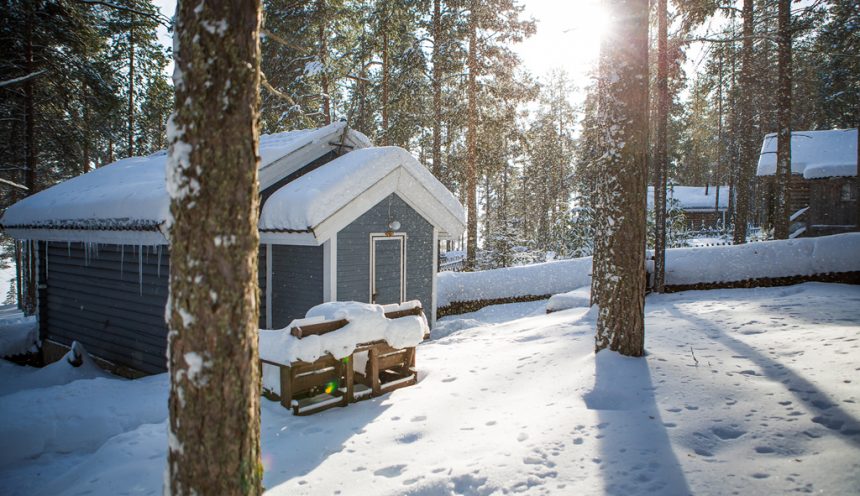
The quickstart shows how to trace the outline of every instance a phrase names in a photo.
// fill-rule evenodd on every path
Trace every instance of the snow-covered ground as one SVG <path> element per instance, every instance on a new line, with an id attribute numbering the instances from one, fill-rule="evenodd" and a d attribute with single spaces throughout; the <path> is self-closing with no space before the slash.
<path id="1" fill-rule="evenodd" d="M 707 291 L 648 296 L 646 308 L 648 358 L 631 360 L 609 352 L 593 353 L 593 317 L 584 307 L 546 314 L 544 301 L 504 305 L 441 321 L 434 331 L 448 331 L 418 347 L 419 384 L 376 399 L 306 417 L 295 417 L 275 403 L 262 400 L 262 444 L 266 487 L 274 494 L 603 494 L 782 494 L 792 492 L 857 494 L 860 487 L 860 287 L 817 283 L 780 288 Z M 80 371 L 58 362 L 56 374 L 65 384 L 33 387 L 0 396 L 0 486 L 5 494 L 160 494 L 166 454 L 167 375 L 131 381 L 102 377 L 67 381 Z M 0 382 L 20 381 L 39 372 L 0 362 Z"/>

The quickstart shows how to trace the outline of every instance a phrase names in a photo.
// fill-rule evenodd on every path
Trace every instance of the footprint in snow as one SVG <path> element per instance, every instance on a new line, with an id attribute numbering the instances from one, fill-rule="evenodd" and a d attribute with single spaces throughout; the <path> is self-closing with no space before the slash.
<path id="1" fill-rule="evenodd" d="M 740 429 L 729 427 L 724 427 L 716 427 L 711 429 L 716 436 L 722 440 L 729 440 L 736 439 L 746 434 L 746 431 Z"/>
<path id="2" fill-rule="evenodd" d="M 393 478 L 401 475 L 406 466 L 405 464 L 399 464 L 390 466 L 374 471 L 374 475 L 381 476 L 389 478 Z"/>

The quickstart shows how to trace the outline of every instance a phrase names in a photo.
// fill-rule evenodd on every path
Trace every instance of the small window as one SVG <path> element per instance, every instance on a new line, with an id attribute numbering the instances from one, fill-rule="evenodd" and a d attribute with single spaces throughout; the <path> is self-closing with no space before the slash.
<path id="1" fill-rule="evenodd" d="M 856 193 L 851 183 L 846 183 L 842 185 L 841 194 L 841 201 L 856 201 Z"/>

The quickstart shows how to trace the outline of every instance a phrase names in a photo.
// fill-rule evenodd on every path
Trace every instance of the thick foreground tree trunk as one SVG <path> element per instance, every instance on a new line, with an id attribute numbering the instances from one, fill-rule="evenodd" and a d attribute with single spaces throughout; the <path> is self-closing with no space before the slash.
<path id="1" fill-rule="evenodd" d="M 600 306 L 597 323 L 596 351 L 606 348 L 631 356 L 642 356 L 644 352 L 644 319 L 646 204 L 648 125 L 648 0 L 612 0 L 607 2 L 615 25 L 601 45 L 601 83 L 604 94 L 601 99 L 600 120 L 603 127 L 601 139 L 603 187 L 599 199 L 598 215 L 602 216 L 603 246 L 594 259 L 594 273 L 600 277 L 599 294 L 596 299 Z"/>
<path id="2" fill-rule="evenodd" d="M 170 253 L 170 297 L 167 308 L 169 373 L 171 377 L 168 466 L 165 494 L 261 494 L 262 471 L 259 442 L 260 379 L 258 369 L 257 330 L 257 186 L 260 59 L 259 34 L 261 15 L 260 0 L 179 0 L 176 19 L 177 47 L 174 77 L 176 111 L 168 125 L 170 152 L 167 168 L 167 185 L 171 200 Z"/>
<path id="3" fill-rule="evenodd" d="M 791 60 L 792 40 L 790 22 L 790 14 L 791 4 L 790 0 L 779 0 L 778 61 L 778 136 L 776 181 L 776 203 L 774 211 L 774 239 L 788 239 L 790 226 L 789 218 L 791 214 L 790 207 L 789 189 L 791 173 L 791 139 L 792 91 Z"/>

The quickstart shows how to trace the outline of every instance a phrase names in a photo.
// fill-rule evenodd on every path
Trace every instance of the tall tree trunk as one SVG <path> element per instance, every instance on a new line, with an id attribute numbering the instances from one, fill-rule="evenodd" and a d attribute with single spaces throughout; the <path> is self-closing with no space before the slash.
<path id="1" fill-rule="evenodd" d="M 777 162 L 775 182 L 776 186 L 776 203 L 774 211 L 774 239 L 787 239 L 789 235 L 790 200 L 788 191 L 791 178 L 791 120 L 792 78 L 791 74 L 792 42 L 790 13 L 791 5 L 790 0 L 779 0 L 778 11 L 778 105 L 777 111 L 778 125 Z"/>
<path id="2" fill-rule="evenodd" d="M 134 120 L 135 116 L 134 101 L 135 56 L 134 21 L 134 13 L 129 13 L 130 18 L 129 39 L 129 71 L 128 94 L 128 107 L 127 111 L 128 131 L 128 157 L 134 156 Z"/>
<path id="3" fill-rule="evenodd" d="M 434 112 L 432 136 L 432 172 L 436 178 L 442 178 L 441 147 L 442 107 L 442 71 L 441 62 L 442 40 L 441 17 L 441 0 L 434 0 L 433 25 L 433 35 L 434 39 L 432 57 L 433 69 L 432 73 L 433 99 L 433 108 Z"/>
<path id="4" fill-rule="evenodd" d="M 25 155 L 26 165 L 25 184 L 28 196 L 34 194 L 38 191 L 37 172 L 37 157 L 35 135 L 35 79 L 28 79 L 24 84 L 25 124 Z M 31 241 L 26 244 L 27 253 L 26 288 L 26 294 L 24 308 L 26 314 L 30 315 L 35 313 L 37 304 L 36 256 L 35 249 L 36 243 Z M 32 35 L 34 27 L 32 16 L 32 11 L 28 12 L 25 45 L 25 70 L 27 74 L 32 74 L 35 70 Z"/>
<path id="5" fill-rule="evenodd" d="M 388 133 L 389 119 L 389 76 L 390 72 L 388 23 L 389 19 L 388 7 L 384 6 L 383 16 L 382 45 L 382 110 L 382 137 L 381 144 L 385 146 L 390 144 Z"/>
<path id="6" fill-rule="evenodd" d="M 326 65 L 327 61 L 327 45 L 326 32 L 327 20 L 325 0 L 317 0 L 317 7 L 319 24 L 318 31 L 319 53 L 319 58 L 323 68 L 321 76 L 321 84 L 323 104 L 324 124 L 326 125 L 331 124 L 331 108 L 328 69 Z"/>
<path id="7" fill-rule="evenodd" d="M 468 65 L 468 74 L 467 93 L 468 103 L 467 108 L 466 179 L 467 227 L 467 245 L 465 266 L 470 270 L 475 268 L 477 241 L 477 204 L 476 199 L 477 177 L 477 96 L 476 77 L 478 68 L 477 55 L 477 28 L 480 4 L 480 0 L 471 0 L 470 5 Z"/>
<path id="8" fill-rule="evenodd" d="M 717 153 L 718 155 L 716 168 L 715 181 L 716 188 L 715 195 L 715 214 L 719 216 L 719 211 L 720 189 L 723 181 L 722 174 L 722 168 L 724 157 L 723 120 L 723 49 L 721 48 L 719 53 L 718 66 L 718 144 Z"/>
<path id="9" fill-rule="evenodd" d="M 753 21 L 753 0 L 744 0 L 742 9 L 743 23 L 743 42 L 741 58 L 740 87 L 738 92 L 739 136 L 740 144 L 738 170 L 738 180 L 735 186 L 736 193 L 736 208 L 733 240 L 734 244 L 745 244 L 747 236 L 747 230 L 751 212 L 751 195 L 753 176 L 752 172 L 755 158 L 755 143 L 752 136 L 754 115 L 752 107 L 753 79 Z"/>
<path id="10" fill-rule="evenodd" d="M 261 494 L 263 469 L 260 456 L 260 382 L 257 343 L 258 306 L 257 302 L 258 198 L 257 166 L 260 65 L 259 31 L 261 18 L 260 0 L 180 0 L 177 11 L 174 84 L 177 109 L 168 124 L 170 151 L 167 168 L 168 189 L 171 199 L 170 254 L 170 297 L 167 308 L 169 373 L 171 378 L 167 494 Z"/>
<path id="11" fill-rule="evenodd" d="M 654 182 L 654 195 L 655 221 L 654 278 L 653 287 L 656 292 L 662 293 L 665 288 L 666 213 L 666 191 L 668 164 L 667 141 L 668 111 L 669 106 L 668 79 L 667 26 L 667 0 L 658 0 L 658 25 L 657 84 L 658 100 L 657 105 L 656 146 L 654 163 L 655 169 L 653 176 Z"/>
<path id="12" fill-rule="evenodd" d="M 605 90 L 600 111 L 603 115 L 601 121 L 609 125 L 604 128 L 601 140 L 604 183 L 605 189 L 599 200 L 601 204 L 599 214 L 605 218 L 605 248 L 593 264 L 601 266 L 600 303 L 595 341 L 597 351 L 607 348 L 629 356 L 642 356 L 644 352 L 645 232 L 648 136 L 648 0 L 612 0 L 608 2 L 614 26 L 601 45 L 601 69 L 609 69 L 599 74 Z"/>

